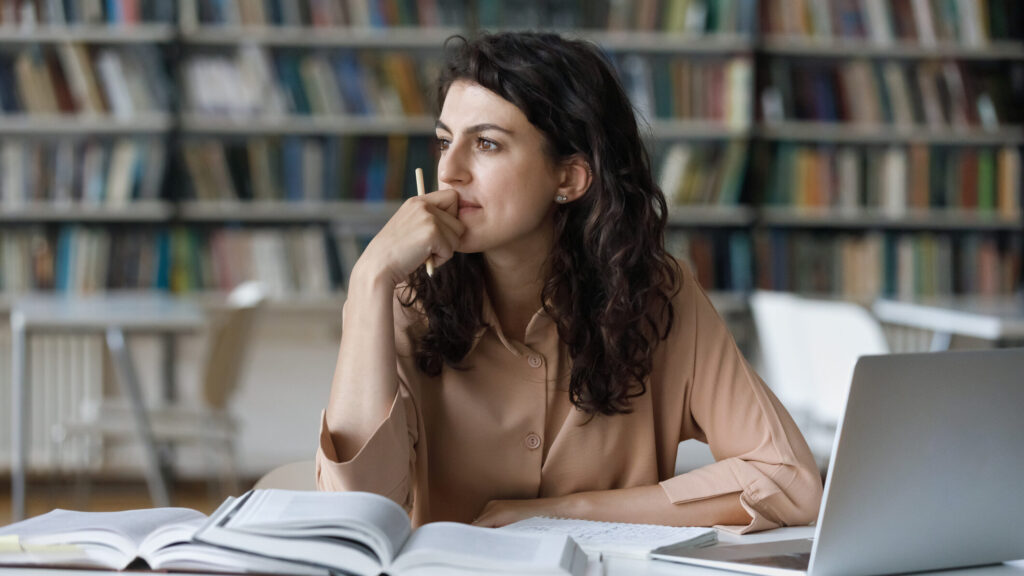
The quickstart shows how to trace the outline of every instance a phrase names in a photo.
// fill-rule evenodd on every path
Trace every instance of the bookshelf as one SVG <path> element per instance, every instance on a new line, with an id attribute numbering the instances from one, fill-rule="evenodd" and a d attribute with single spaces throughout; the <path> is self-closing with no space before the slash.
<path id="1" fill-rule="evenodd" d="M 1008 294 L 1021 289 L 1021 262 L 1024 257 L 1024 219 L 1021 214 L 1021 155 L 1024 144 L 1024 120 L 1018 103 L 1024 95 L 1018 78 L 1024 73 L 1024 13 L 1019 3 L 999 1 L 871 0 L 815 2 L 807 0 L 767 0 L 761 3 L 760 40 L 758 45 L 754 178 L 766 183 L 754 196 L 759 215 L 753 229 L 758 287 L 833 295 L 866 302 L 880 295 L 907 298 L 963 293 Z"/>
<path id="2" fill-rule="evenodd" d="M 241 275 L 263 275 L 284 310 L 314 310 L 337 302 L 350 265 L 370 236 L 414 190 L 408 175 L 415 164 L 431 170 L 433 122 L 426 96 L 445 37 L 464 31 L 545 27 L 594 41 L 610 55 L 642 117 L 655 175 L 670 201 L 668 246 L 692 262 L 703 284 L 734 304 L 756 286 L 868 299 L 872 296 L 1019 290 L 1022 235 L 1020 155 L 1024 142 L 1024 119 L 1018 105 L 1024 57 L 1021 5 L 1001 0 L 737 0 L 670 2 L 461 1 L 195 0 L 167 3 L 150 0 L 15 3 L 0 1 L 0 85 L 20 87 L 31 64 L 63 73 L 67 93 L 49 108 L 11 106 L 25 95 L 0 94 L 0 163 L 44 166 L 64 180 L 48 186 L 3 169 L 0 187 L 0 293 L 67 286 L 103 290 L 97 270 L 107 270 L 107 288 L 129 286 L 187 292 L 215 305 L 221 291 Z M 67 259 L 68 243 L 80 239 L 89 254 L 125 239 L 137 237 L 135 252 L 97 257 L 75 278 Z M 110 98 L 108 54 L 116 54 L 127 73 L 120 98 Z M 942 192 L 974 181 L 967 199 Z M 83 185 L 86 170 L 103 185 Z M 109 272 L 121 258 L 119 277 Z"/>

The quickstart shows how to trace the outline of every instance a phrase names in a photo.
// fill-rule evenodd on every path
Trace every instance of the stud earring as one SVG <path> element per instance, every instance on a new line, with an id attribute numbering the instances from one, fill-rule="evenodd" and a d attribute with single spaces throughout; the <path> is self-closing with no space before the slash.
<path id="1" fill-rule="evenodd" d="M 568 198 L 566 195 L 560 194 L 556 196 L 556 202 L 562 204 L 563 204 L 567 202 Z"/>

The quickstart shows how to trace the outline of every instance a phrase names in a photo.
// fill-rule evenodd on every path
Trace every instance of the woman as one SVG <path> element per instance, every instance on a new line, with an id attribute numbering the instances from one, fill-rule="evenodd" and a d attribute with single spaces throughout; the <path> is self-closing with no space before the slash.
<path id="1" fill-rule="evenodd" d="M 676 525 L 732 525 L 742 532 L 810 522 L 816 517 L 822 487 L 811 454 L 789 415 L 745 362 L 724 325 L 689 270 L 664 252 L 666 202 L 653 181 L 632 108 L 609 64 L 593 46 L 547 34 L 509 33 L 449 41 L 438 88 L 438 191 L 406 201 L 365 250 L 352 271 L 344 313 L 342 341 L 330 398 L 322 419 L 316 474 L 321 490 L 370 490 L 390 497 L 410 510 L 414 525 L 445 519 L 495 527 L 537 515 Z M 709 442 L 716 463 L 673 478 L 678 442 L 691 438 Z M 432 258 L 437 273 L 428 278 L 423 263 Z"/>

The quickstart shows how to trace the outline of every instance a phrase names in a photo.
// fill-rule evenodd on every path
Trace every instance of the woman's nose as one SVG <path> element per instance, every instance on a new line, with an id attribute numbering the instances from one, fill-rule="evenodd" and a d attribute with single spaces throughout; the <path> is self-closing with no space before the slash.
<path id="1" fill-rule="evenodd" d="M 438 165 L 438 179 L 441 184 L 451 186 L 455 184 L 464 184 L 470 180 L 470 174 L 465 157 L 465 153 L 460 148 L 452 143 L 447 150 L 443 151 L 440 157 Z"/>

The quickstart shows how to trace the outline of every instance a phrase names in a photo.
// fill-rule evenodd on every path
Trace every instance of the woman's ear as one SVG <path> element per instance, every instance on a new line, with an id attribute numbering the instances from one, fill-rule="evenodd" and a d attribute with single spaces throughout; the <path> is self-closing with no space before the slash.
<path id="1" fill-rule="evenodd" d="M 555 202 L 559 204 L 566 204 L 581 198 L 589 189 L 593 180 L 592 168 L 587 160 L 583 155 L 578 154 L 570 157 L 561 164 L 560 169 L 561 175 L 559 185 L 556 191 Z"/>

